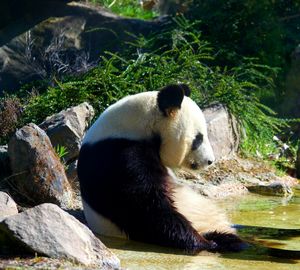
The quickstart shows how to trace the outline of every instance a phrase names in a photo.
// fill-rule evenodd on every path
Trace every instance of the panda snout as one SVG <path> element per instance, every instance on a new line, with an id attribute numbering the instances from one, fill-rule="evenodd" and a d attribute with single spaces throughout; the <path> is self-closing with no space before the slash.
<path id="1" fill-rule="evenodd" d="M 196 170 L 200 168 L 200 164 L 199 164 L 195 162 L 192 162 L 194 163 L 190 163 L 192 164 L 190 165 L 192 170 Z"/>
<path id="2" fill-rule="evenodd" d="M 190 164 L 190 168 L 193 170 L 200 170 L 198 169 L 203 168 L 210 165 L 214 163 L 214 160 L 208 160 L 206 161 L 202 162 L 204 163 L 192 162 Z"/>

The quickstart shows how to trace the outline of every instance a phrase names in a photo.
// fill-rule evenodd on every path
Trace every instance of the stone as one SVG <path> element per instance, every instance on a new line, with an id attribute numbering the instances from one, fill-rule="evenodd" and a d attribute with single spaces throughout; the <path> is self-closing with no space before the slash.
<path id="1" fill-rule="evenodd" d="M 5 236 L 3 241 L 0 245 L 0 253 L 14 250 L 22 251 L 29 254 L 35 253 L 48 256 L 52 258 L 66 259 L 88 266 L 95 266 L 99 269 L 120 269 L 120 261 L 89 229 L 75 218 L 55 205 L 46 203 L 27 210 L 14 216 L 8 217 L 0 223 L 0 234 Z M 10 239 L 7 243 L 6 239 Z"/>
<path id="2" fill-rule="evenodd" d="M 286 175 L 284 176 L 277 176 L 275 173 L 275 169 L 267 164 L 267 163 L 260 160 L 248 159 L 242 159 L 235 155 L 233 158 L 227 159 L 221 159 L 217 161 L 210 166 L 200 171 L 195 175 L 189 173 L 185 173 L 181 171 L 176 171 L 176 175 L 179 179 L 177 180 L 183 184 L 187 184 L 199 193 L 214 199 L 221 199 L 226 197 L 239 196 L 252 192 L 264 194 L 272 196 L 281 196 L 285 199 L 289 199 L 292 195 L 292 189 L 298 185 L 299 183 L 297 179 Z"/>
<path id="3" fill-rule="evenodd" d="M 0 148 L 0 180 L 6 177 L 10 174 L 11 170 L 10 169 L 9 158 L 8 153 L 8 149 L 7 145 L 1 145 Z"/>
<path id="4" fill-rule="evenodd" d="M 134 40 L 133 36 L 152 36 L 153 32 L 160 31 L 168 27 L 172 20 L 163 20 L 159 17 L 153 20 L 138 20 L 134 18 L 121 17 L 107 11 L 96 5 L 90 5 L 89 1 L 47 0 L 39 1 L 28 0 L 20 1 L 16 4 L 12 1 L 1 5 L 1 15 L 0 56 L 0 96 L 4 95 L 4 91 L 15 92 L 24 84 L 37 80 L 53 81 L 54 74 L 57 79 L 70 75 L 82 74 L 98 64 L 101 55 L 106 51 L 115 52 L 123 50 L 126 42 Z"/>
<path id="5" fill-rule="evenodd" d="M 80 185 L 77 173 L 77 160 L 76 160 L 68 165 L 67 164 L 66 174 L 69 182 L 72 188 L 74 197 L 72 205 L 72 210 L 81 210 L 83 209 L 82 202 L 81 198 Z"/>
<path id="6" fill-rule="evenodd" d="M 29 124 L 16 131 L 16 132 L 9 142 L 8 148 L 8 152 L 11 164 L 12 172 L 13 173 L 10 179 L 13 183 L 19 194 L 26 198 L 26 202 L 31 205 L 35 205 L 46 202 L 49 202 L 57 204 L 63 207 L 69 207 L 72 203 L 72 190 L 66 176 L 64 168 L 57 155 L 54 151 L 49 138 L 44 131 L 34 124 Z"/>
<path id="7" fill-rule="evenodd" d="M 79 184 L 79 182 L 77 172 L 77 160 L 74 161 L 67 166 L 66 173 L 68 180 L 71 185 L 74 184 Z"/>
<path id="8" fill-rule="evenodd" d="M 280 196 L 287 197 L 292 195 L 293 193 L 291 187 L 286 184 L 282 182 L 274 182 L 267 185 L 262 185 L 248 186 L 247 189 L 251 192 L 263 195 L 270 196 Z"/>
<path id="9" fill-rule="evenodd" d="M 14 201 L 7 193 L 0 191 L 0 221 L 9 216 L 15 215 L 18 214 L 18 211 L 16 203 Z"/>
<path id="10" fill-rule="evenodd" d="M 38 126 L 44 130 L 45 130 L 51 141 L 53 147 L 62 146 L 66 148 L 66 154 L 63 158 L 67 164 L 71 161 L 71 162 L 78 157 L 79 151 L 81 144 L 82 139 L 88 126 L 90 122 L 94 116 L 94 110 L 92 106 L 85 102 L 79 105 L 62 111 L 57 114 L 47 117 L 45 121 Z"/>
<path id="11" fill-rule="evenodd" d="M 233 116 L 227 111 L 226 107 L 220 104 L 214 104 L 204 109 L 203 111 L 207 124 L 208 132 L 208 136 L 214 152 L 216 160 L 229 157 L 234 154 L 237 150 L 239 143 L 239 134 L 237 122 Z"/>

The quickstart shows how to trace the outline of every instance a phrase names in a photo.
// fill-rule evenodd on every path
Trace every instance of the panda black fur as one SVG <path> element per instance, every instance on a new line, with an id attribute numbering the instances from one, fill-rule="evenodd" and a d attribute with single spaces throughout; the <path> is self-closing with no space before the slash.
<path id="1" fill-rule="evenodd" d="M 210 164 L 214 161 L 213 151 L 208 140 L 205 119 L 199 107 L 188 97 L 190 90 L 185 84 L 168 85 L 159 91 L 147 92 L 134 95 L 122 99 L 103 112 L 86 134 L 81 149 L 78 162 L 78 170 L 85 215 L 90 228 L 96 233 L 106 235 L 121 237 L 129 237 L 130 239 L 182 249 L 189 252 L 197 252 L 202 250 L 219 251 L 232 251 L 239 250 L 242 246 L 242 242 L 235 233 L 224 215 L 211 202 L 184 186 L 177 186 L 174 181 L 174 176 L 170 168 L 186 167 L 193 170 L 202 168 Z"/>

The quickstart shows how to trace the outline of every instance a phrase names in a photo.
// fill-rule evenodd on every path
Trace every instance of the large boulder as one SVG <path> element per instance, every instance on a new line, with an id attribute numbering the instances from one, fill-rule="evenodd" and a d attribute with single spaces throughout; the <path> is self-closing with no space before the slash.
<path id="1" fill-rule="evenodd" d="M 60 146 L 64 146 L 66 150 L 66 154 L 63 158 L 67 164 L 70 161 L 74 161 L 78 156 L 81 144 L 82 139 L 87 128 L 90 122 L 94 116 L 94 111 L 92 106 L 85 102 L 77 106 L 64 110 L 59 113 L 46 118 L 44 122 L 40 124 L 40 128 L 44 129 L 49 137 L 54 148 L 55 147 Z"/>
<path id="2" fill-rule="evenodd" d="M 109 250 L 102 243 L 88 228 L 72 216 L 53 204 L 42 204 L 14 216 L 8 217 L 0 223 L 0 231 L 2 243 L 0 243 L 0 254 L 8 252 L 36 253 L 54 258 L 67 259 L 88 266 L 95 266 L 99 269 L 119 269 L 120 265 L 119 259 Z"/>
<path id="3" fill-rule="evenodd" d="M 239 144 L 239 137 L 238 126 L 237 122 L 234 118 L 228 111 L 224 105 L 218 104 L 214 104 L 202 110 L 204 114 L 207 124 L 208 132 L 208 136 L 214 152 L 216 160 L 229 157 L 236 152 Z"/>
<path id="4" fill-rule="evenodd" d="M 146 36 L 156 31 L 161 31 L 164 26 L 164 20 L 141 20 L 121 17 L 106 11 L 102 8 L 88 3 L 92 1 L 81 1 L 53 0 L 42 0 L 10 1 L 2 0 L 0 12 L 0 97 L 4 91 L 17 91 L 22 84 L 37 80 L 44 79 L 45 81 L 53 79 L 53 74 L 58 78 L 68 75 L 72 75 L 85 72 L 98 63 L 100 55 L 107 51 L 116 52 L 124 49 L 125 42 L 130 41 L 141 34 Z M 1 22 L 5 23 L 1 28 Z"/>
<path id="5" fill-rule="evenodd" d="M 34 205 L 45 202 L 51 202 L 59 205 L 63 207 L 69 207 L 72 203 L 72 192 L 66 176 L 64 168 L 54 150 L 48 137 L 44 131 L 34 124 L 29 124 L 16 131 L 16 132 L 9 142 L 8 151 L 13 175 L 10 178 L 20 195 L 26 198 L 26 202 Z"/>
<path id="6" fill-rule="evenodd" d="M 0 221 L 7 217 L 12 215 L 16 215 L 18 212 L 17 206 L 13 199 L 6 193 L 1 191 L 0 192 Z"/>

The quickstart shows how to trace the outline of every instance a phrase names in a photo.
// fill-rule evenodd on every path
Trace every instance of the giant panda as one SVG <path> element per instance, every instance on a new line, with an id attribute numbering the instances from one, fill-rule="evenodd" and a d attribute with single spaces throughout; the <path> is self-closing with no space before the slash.
<path id="1" fill-rule="evenodd" d="M 172 169 L 179 168 L 185 168 L 189 170 L 198 170 L 212 164 L 215 159 L 208 137 L 205 119 L 201 110 L 189 96 L 191 91 L 186 84 L 171 84 L 157 91 L 151 91 L 128 96 L 111 105 L 104 111 L 87 132 L 83 141 L 78 160 L 78 173 L 85 216 L 89 226 L 96 234 L 117 237 L 124 237 L 135 240 L 174 248 L 178 248 L 191 253 L 196 253 L 203 250 L 215 251 L 236 251 L 242 248 L 242 242 L 222 212 L 217 209 L 210 200 L 202 197 L 188 188 L 177 184 Z"/>

